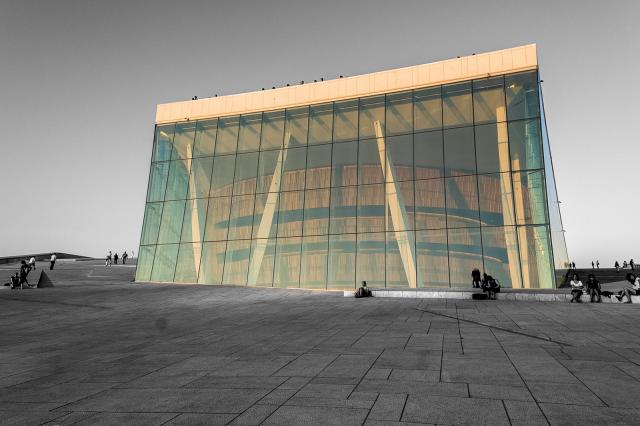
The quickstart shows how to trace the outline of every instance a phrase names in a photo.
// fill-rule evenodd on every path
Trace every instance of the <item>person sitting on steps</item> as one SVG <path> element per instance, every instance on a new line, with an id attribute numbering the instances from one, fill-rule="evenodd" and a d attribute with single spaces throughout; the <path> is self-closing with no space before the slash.
<path id="1" fill-rule="evenodd" d="M 578 274 L 574 273 L 571 282 L 570 281 L 572 298 L 570 301 L 570 303 L 576 302 L 581 304 L 581 295 L 582 297 L 584 287 L 582 282 L 580 280 Z"/>
<path id="2" fill-rule="evenodd" d="M 587 282 L 587 289 L 590 296 L 590 300 L 593 304 L 595 298 L 598 304 L 602 302 L 601 295 L 601 287 L 598 280 L 595 278 L 594 274 L 589 274 Z"/>
<path id="3" fill-rule="evenodd" d="M 356 291 L 355 296 L 357 298 L 367 297 L 371 297 L 372 296 L 372 292 L 371 291 L 367 286 L 366 281 L 362 281 L 362 284 L 360 288 Z"/>
<path id="4" fill-rule="evenodd" d="M 482 287 L 483 291 L 487 293 L 487 298 L 490 300 L 496 300 L 496 293 L 500 292 L 500 285 L 498 281 L 490 275 L 483 273 Z"/>
<path id="5" fill-rule="evenodd" d="M 627 299 L 627 303 L 632 303 L 631 296 L 634 295 L 640 295 L 640 278 L 633 273 L 627 273 L 625 278 L 632 286 L 631 288 L 627 287 L 620 291 L 616 297 L 620 302 L 626 295 Z"/>

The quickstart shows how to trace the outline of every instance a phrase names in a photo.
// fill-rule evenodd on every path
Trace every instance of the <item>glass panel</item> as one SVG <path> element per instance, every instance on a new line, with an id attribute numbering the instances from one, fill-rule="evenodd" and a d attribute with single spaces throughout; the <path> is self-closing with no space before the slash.
<path id="1" fill-rule="evenodd" d="M 356 233 L 357 195 L 357 187 L 346 187 L 342 188 L 331 188 L 330 218 L 330 225 L 329 232 L 333 234 L 346 233 Z"/>
<path id="2" fill-rule="evenodd" d="M 305 192 L 304 201 L 304 224 L 303 235 L 322 235 L 328 233 L 329 225 L 329 213 L 330 189 L 318 189 L 316 190 L 309 190 Z"/>
<path id="3" fill-rule="evenodd" d="M 331 186 L 340 186 L 357 185 L 357 141 L 340 144 L 334 144 L 333 147 L 332 172 Z"/>
<path id="4" fill-rule="evenodd" d="M 443 119 L 445 127 L 469 125 L 473 123 L 473 111 L 471 89 L 471 82 L 462 82 L 443 86 Z"/>
<path id="5" fill-rule="evenodd" d="M 311 106 L 309 116 L 309 144 L 315 144 L 331 142 L 332 141 L 333 127 L 333 103 Z"/>
<path id="6" fill-rule="evenodd" d="M 374 96 L 376 97 L 360 98 L 360 105 L 359 128 L 359 137 L 360 139 L 377 137 L 375 127 L 375 123 L 378 122 L 381 129 L 381 136 L 384 136 L 385 132 L 385 100 L 384 96 Z"/>
<path id="7" fill-rule="evenodd" d="M 192 160 L 189 182 L 188 198 L 201 198 L 209 196 L 212 169 L 213 165 L 213 157 L 206 157 L 204 158 L 199 158 Z"/>
<path id="8" fill-rule="evenodd" d="M 278 219 L 278 202 L 279 194 L 275 193 L 265 193 L 261 194 L 256 194 L 253 222 L 252 238 L 275 238 L 276 236 Z M 269 203 L 269 207 L 265 214 L 265 208 Z"/>
<path id="9" fill-rule="evenodd" d="M 278 238 L 277 241 L 274 280 L 274 287 L 299 287 L 301 251 L 301 237 L 293 237 L 291 238 Z"/>
<path id="10" fill-rule="evenodd" d="M 371 139 L 367 140 L 360 140 L 359 143 L 358 166 L 358 184 L 379 183 L 384 182 L 384 174 L 376 139 Z M 337 150 L 341 149 L 338 145 Z"/>
<path id="11" fill-rule="evenodd" d="M 207 211 L 207 215 L 204 240 L 208 241 L 214 241 L 225 240 L 227 236 L 229 221 L 229 216 L 231 201 L 231 197 L 222 197 L 220 198 L 213 198 L 209 199 L 209 205 Z"/>
<path id="12" fill-rule="evenodd" d="M 519 224 L 542 224 L 547 222 L 546 215 L 545 190 L 544 183 L 544 175 L 542 171 L 532 171 L 528 172 L 513 172 L 513 185 L 517 222 Z"/>
<path id="13" fill-rule="evenodd" d="M 477 124 L 506 121 L 506 113 L 504 100 L 505 98 L 504 92 L 503 77 L 499 76 L 480 80 L 473 81 L 474 120 Z"/>
<path id="14" fill-rule="evenodd" d="M 223 280 L 223 284 L 243 285 L 247 285 L 247 278 L 250 252 L 251 240 L 240 240 L 236 241 L 227 241 Z"/>
<path id="15" fill-rule="evenodd" d="M 238 145 L 238 152 L 258 151 L 260 143 L 261 128 L 262 122 L 262 113 L 256 113 L 258 114 L 242 115 L 240 118 L 240 125 Z"/>
<path id="16" fill-rule="evenodd" d="M 211 183 L 210 196 L 214 197 L 231 195 L 233 186 L 233 181 L 235 166 L 235 155 L 228 155 L 230 156 L 215 157 L 211 179 Z"/>
<path id="17" fill-rule="evenodd" d="M 309 189 L 330 187 L 331 167 L 331 151 L 332 145 L 311 146 L 308 149 L 307 170 L 306 177 L 306 188 Z"/>
<path id="18" fill-rule="evenodd" d="M 202 249 L 201 243 L 188 243 L 186 244 L 180 244 L 176 268 L 174 281 L 180 283 L 197 283 L 200 265 Z"/>
<path id="19" fill-rule="evenodd" d="M 449 287 L 449 269 L 448 258 L 447 231 L 443 229 L 441 230 L 436 230 L 416 231 L 416 247 L 418 270 L 418 286 L 431 287 Z"/>
<path id="20" fill-rule="evenodd" d="M 236 158 L 236 165 L 235 170 L 233 195 L 251 194 L 255 194 L 256 185 L 259 153 L 257 152 L 238 154 Z"/>
<path id="21" fill-rule="evenodd" d="M 394 173 L 386 176 L 387 181 L 400 181 L 413 180 L 413 160 L 414 156 L 413 143 L 413 136 L 409 134 L 400 136 L 390 137 L 386 138 L 386 160 L 390 169 Z"/>
<path id="22" fill-rule="evenodd" d="M 511 154 L 511 162 L 513 170 L 519 170 L 536 169 L 542 167 L 541 132 L 539 119 L 532 120 L 522 120 L 508 123 L 509 133 L 509 143 Z"/>
<path id="23" fill-rule="evenodd" d="M 367 185 L 358 187 L 358 207 L 357 230 L 359 233 L 366 232 L 380 232 L 385 230 L 385 184 L 376 184 L 374 185 Z"/>
<path id="24" fill-rule="evenodd" d="M 143 282 L 150 281 L 156 246 L 140 246 L 138 253 L 137 263 L 136 268 L 136 275 L 135 280 L 139 282 Z"/>
<path id="25" fill-rule="evenodd" d="M 216 155 L 230 154 L 236 152 L 238 135 L 239 121 L 238 115 L 233 117 L 227 117 L 219 119 L 218 123 L 217 138 L 215 151 Z"/>
<path id="26" fill-rule="evenodd" d="M 477 167 L 478 173 L 486 173 L 505 172 L 509 171 L 509 149 L 507 133 L 507 123 L 496 123 L 487 125 L 475 126 L 476 153 Z"/>
<path id="27" fill-rule="evenodd" d="M 329 249 L 328 272 L 327 289 L 351 289 L 355 288 L 356 254 L 356 234 L 345 234 L 343 235 L 329 235 Z"/>
<path id="28" fill-rule="evenodd" d="M 448 236 L 450 279 L 451 287 L 471 287 L 471 271 L 475 268 L 482 269 L 483 265 L 481 239 L 480 228 L 462 228 L 458 229 L 448 229 Z"/>
<path id="29" fill-rule="evenodd" d="M 278 149 L 282 147 L 284 134 L 284 110 L 268 112 L 263 113 L 262 135 L 261 146 L 260 150 Z"/>
<path id="30" fill-rule="evenodd" d="M 500 174 L 478 175 L 480 218 L 483 225 L 499 226 L 506 225 L 515 225 L 515 217 L 513 205 L 513 196 L 510 175 L 509 173 L 498 173 Z"/>
<path id="31" fill-rule="evenodd" d="M 447 228 L 456 228 L 474 226 L 479 226 L 478 198 L 476 176 L 472 175 L 445 179 L 446 185 Z"/>
<path id="32" fill-rule="evenodd" d="M 414 181 L 407 181 L 405 182 L 399 182 L 395 184 L 387 184 L 385 188 L 386 204 L 386 231 L 399 231 L 415 229 L 414 223 L 415 219 L 414 208 Z"/>
<path id="33" fill-rule="evenodd" d="M 279 188 L 276 186 L 271 188 L 273 176 L 278 162 L 278 158 L 282 155 L 280 150 L 272 150 L 268 151 L 264 151 L 259 153 L 257 185 L 257 192 L 261 193 L 270 191 L 277 192 Z"/>
<path id="34" fill-rule="evenodd" d="M 251 238 L 253 218 L 254 196 L 250 195 L 244 195 L 242 196 L 236 196 L 232 197 L 229 223 L 228 240 L 246 239 Z"/>
<path id="35" fill-rule="evenodd" d="M 189 168 L 191 160 L 177 160 L 170 162 L 169 173 L 167 181 L 167 187 L 165 195 L 165 200 L 186 199 L 188 181 L 190 172 Z"/>
<path id="36" fill-rule="evenodd" d="M 303 237 L 302 242 L 301 270 L 300 287 L 312 289 L 325 289 L 327 285 L 327 271 L 328 249 L 328 236 L 309 236 Z"/>
<path id="37" fill-rule="evenodd" d="M 185 200 L 180 200 L 178 201 L 169 201 L 164 203 L 160 229 L 158 237 L 158 244 L 174 243 L 178 243 L 180 239 L 182 227 L 182 222 L 185 206 Z"/>
<path id="38" fill-rule="evenodd" d="M 304 191 L 295 191 L 291 192 L 281 192 L 280 195 L 277 236 L 282 237 L 301 236 L 302 234 L 303 213 L 304 203 Z"/>
<path id="39" fill-rule="evenodd" d="M 553 288 L 554 279 L 553 276 L 553 264 L 551 258 L 551 252 L 548 229 L 546 226 L 523 226 L 518 228 L 518 232 L 523 283 L 523 288 Z"/>
<path id="40" fill-rule="evenodd" d="M 195 122 L 184 123 L 176 124 L 175 129 L 172 157 L 173 160 L 191 158 L 193 157 L 193 150 L 195 135 Z"/>
<path id="41" fill-rule="evenodd" d="M 367 285 L 372 287 L 385 288 L 385 232 L 379 232 L 373 233 L 357 234 L 357 253 L 356 260 L 357 264 L 356 275 L 356 282 L 359 286 L 363 280 L 367 281 Z"/>
<path id="42" fill-rule="evenodd" d="M 152 163 L 151 167 L 150 178 L 147 201 L 153 202 L 154 201 L 163 201 L 165 196 L 167 180 L 169 170 L 170 162 L 163 162 L 159 163 Z"/>
<path id="43" fill-rule="evenodd" d="M 276 248 L 276 238 L 270 239 L 261 239 L 253 240 L 251 246 L 251 254 L 249 266 L 249 272 L 247 285 L 252 286 L 272 287 L 273 283 L 274 273 L 274 264 Z"/>
<path id="44" fill-rule="evenodd" d="M 444 177 L 444 167 L 443 138 L 442 131 L 434 131 L 425 133 L 418 133 L 414 135 L 414 147 L 415 179 L 427 179 Z"/>
<path id="45" fill-rule="evenodd" d="M 508 119 L 513 120 L 536 117 L 539 116 L 539 111 L 538 82 L 537 71 L 528 71 L 521 73 L 506 75 L 505 80 L 507 109 Z"/>
<path id="46" fill-rule="evenodd" d="M 191 200 L 187 200 L 185 208 L 184 218 L 182 226 L 181 242 L 197 242 L 202 241 L 206 223 L 208 199 L 195 199 Z"/>
<path id="47" fill-rule="evenodd" d="M 224 263 L 225 258 L 226 244 L 225 240 L 220 242 L 206 242 L 202 244 L 202 257 L 198 283 L 203 284 L 220 284 L 222 280 Z"/>
<path id="48" fill-rule="evenodd" d="M 172 151 L 172 142 L 174 134 L 174 123 L 169 125 L 157 126 L 155 130 L 155 134 L 154 151 L 152 157 L 153 162 L 165 161 L 170 160 Z"/>
<path id="49" fill-rule="evenodd" d="M 387 135 L 391 135 L 411 133 L 413 129 L 413 113 L 412 92 L 409 91 L 386 95 L 386 131 Z"/>
<path id="50" fill-rule="evenodd" d="M 502 287 L 522 288 L 518 242 L 516 232 L 516 227 L 482 227 L 482 237 L 484 261 L 484 271 L 499 281 Z"/>
<path id="51" fill-rule="evenodd" d="M 358 100 L 347 100 L 349 101 L 334 102 L 334 129 L 333 138 L 334 142 L 353 140 L 358 139 Z"/>
<path id="52" fill-rule="evenodd" d="M 435 229 L 446 228 L 445 201 L 445 196 L 444 179 L 430 179 L 432 180 L 415 181 L 415 215 L 416 229 Z"/>
<path id="53" fill-rule="evenodd" d="M 415 238 L 415 233 L 411 231 L 404 232 L 386 232 L 386 287 L 412 287 L 416 281 L 416 277 Z"/>
<path id="54" fill-rule="evenodd" d="M 307 139 L 309 116 L 309 107 L 301 107 L 303 108 L 288 109 L 286 112 L 286 120 L 285 131 L 291 134 L 289 146 L 298 146 L 307 144 Z"/>
<path id="55" fill-rule="evenodd" d="M 300 189 L 304 189 L 305 181 L 305 174 L 307 155 L 307 147 L 299 147 L 285 150 L 282 174 L 281 190 L 286 191 Z"/>
<path id="56" fill-rule="evenodd" d="M 445 176 L 451 176 L 466 175 L 476 173 L 475 151 L 474 142 L 474 132 L 473 127 L 467 127 L 463 128 L 449 129 L 444 131 L 444 150 Z"/>
<path id="57" fill-rule="evenodd" d="M 215 151 L 215 147 L 218 119 L 213 119 L 211 120 L 199 121 L 197 122 L 195 138 L 194 157 L 198 157 L 213 156 Z"/>
<path id="58" fill-rule="evenodd" d="M 442 109 L 441 86 L 437 87 L 413 91 L 414 113 L 414 131 L 419 131 L 437 129 L 442 128 Z"/>
<path id="59" fill-rule="evenodd" d="M 158 282 L 169 282 L 173 281 L 175 273 L 176 260 L 179 244 L 171 244 L 167 245 L 157 245 L 151 277 L 151 281 Z"/>
<path id="60" fill-rule="evenodd" d="M 156 244 L 157 242 L 158 235 L 162 213 L 163 203 L 146 203 L 145 209 L 141 241 L 141 245 Z"/>

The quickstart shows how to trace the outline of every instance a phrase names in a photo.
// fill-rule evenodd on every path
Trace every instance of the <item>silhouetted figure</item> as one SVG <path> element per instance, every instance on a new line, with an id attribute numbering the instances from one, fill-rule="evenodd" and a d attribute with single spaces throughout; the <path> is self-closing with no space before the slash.
<path id="1" fill-rule="evenodd" d="M 111 266 L 112 264 L 112 252 L 110 251 L 107 252 L 105 259 L 105 266 Z"/>
<path id="2" fill-rule="evenodd" d="M 593 304 L 595 298 L 598 304 L 602 302 L 601 295 L 601 287 L 598 280 L 595 278 L 594 274 L 589 274 L 588 277 L 587 284 L 586 282 L 588 292 L 590 296 L 590 300 Z"/>
<path id="3" fill-rule="evenodd" d="M 36 269 L 36 262 L 35 257 L 31 257 L 29 261 L 29 265 L 31 269 Z"/>
<path id="4" fill-rule="evenodd" d="M 592 265 L 592 269 L 595 269 L 595 264 L 592 260 L 591 265 Z"/>
<path id="5" fill-rule="evenodd" d="M 570 301 L 570 303 L 576 302 L 581 304 L 581 295 L 582 297 L 584 287 L 582 282 L 580 280 L 578 274 L 574 273 L 571 282 L 570 281 L 572 298 Z"/>
<path id="6" fill-rule="evenodd" d="M 596 260 L 596 268 L 599 269 L 599 264 L 600 266 L 599 260 Z"/>
<path id="7" fill-rule="evenodd" d="M 500 285 L 498 281 L 490 275 L 483 273 L 482 287 L 483 291 L 487 293 L 488 300 L 496 300 L 496 295 L 500 290 Z"/>
<path id="8" fill-rule="evenodd" d="M 114 263 L 115 264 L 116 264 L 117 266 L 118 262 L 119 257 L 117 252 L 116 252 L 113 257 Z"/>
<path id="9" fill-rule="evenodd" d="M 368 297 L 372 296 L 371 290 L 367 287 L 366 281 L 362 281 L 362 284 L 360 288 L 356 291 L 355 296 L 357 298 Z"/>
<path id="10" fill-rule="evenodd" d="M 57 259 L 56 253 L 52 253 L 51 257 L 50 258 L 50 270 L 53 270 Z"/>
<path id="11" fill-rule="evenodd" d="M 633 273 L 627 273 L 625 278 L 633 287 L 627 287 L 618 293 L 617 297 L 620 302 L 626 295 L 627 299 L 627 303 L 632 303 L 631 298 L 632 295 L 640 295 L 640 279 Z"/>
<path id="12" fill-rule="evenodd" d="M 629 262 L 630 267 L 632 271 L 635 269 L 635 264 L 633 259 L 632 258 Z"/>
<path id="13" fill-rule="evenodd" d="M 473 288 L 480 288 L 481 286 L 481 274 L 478 268 L 474 268 L 471 273 L 472 279 L 472 284 Z"/>
<path id="14" fill-rule="evenodd" d="M 624 262 L 623 260 L 623 264 L 622 268 L 625 269 L 627 268 L 627 264 L 628 266 L 626 259 Z"/>
<path id="15" fill-rule="evenodd" d="M 620 271 L 620 265 L 618 261 L 615 261 L 614 268 L 615 266 L 616 272 L 618 272 Z"/>
<path id="16" fill-rule="evenodd" d="M 23 260 L 21 262 L 19 279 L 20 277 L 19 284 L 21 289 L 22 289 L 24 284 L 29 285 L 27 278 L 29 271 L 30 273 L 30 268 L 28 264 Z"/>
<path id="17" fill-rule="evenodd" d="M 123 265 L 126 264 L 126 261 L 128 257 L 128 255 L 126 251 L 124 251 L 124 253 L 122 255 L 122 263 Z"/>
<path id="18" fill-rule="evenodd" d="M 20 284 L 20 279 L 19 274 L 17 271 L 15 274 L 11 276 L 11 284 L 10 288 L 12 289 L 17 288 Z"/>

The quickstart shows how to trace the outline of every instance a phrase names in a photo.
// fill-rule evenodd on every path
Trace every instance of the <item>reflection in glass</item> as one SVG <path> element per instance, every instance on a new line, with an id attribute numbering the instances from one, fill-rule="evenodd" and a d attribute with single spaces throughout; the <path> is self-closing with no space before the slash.
<path id="1" fill-rule="evenodd" d="M 503 77 L 499 76 L 480 80 L 473 80 L 473 96 L 475 124 L 492 123 L 498 121 L 506 121 L 505 108 L 505 99 L 503 81 Z"/>
<path id="2" fill-rule="evenodd" d="M 219 119 L 218 123 L 217 138 L 215 151 L 216 155 L 220 155 L 236 153 L 238 135 L 239 121 L 238 115 L 233 117 L 227 117 Z"/>
<path id="3" fill-rule="evenodd" d="M 507 134 L 507 123 L 497 123 L 485 125 L 475 127 L 476 154 L 477 168 L 478 173 L 486 173 L 505 172 L 509 171 L 509 148 Z"/>
<path id="4" fill-rule="evenodd" d="M 405 232 L 386 232 L 386 287 L 415 287 L 416 275 L 415 234 L 412 230 Z"/>
<path id="5" fill-rule="evenodd" d="M 329 212 L 330 190 L 327 189 L 306 190 L 304 197 L 304 224 L 303 235 L 320 235 L 327 234 L 329 229 Z"/>
<path id="6" fill-rule="evenodd" d="M 282 154 L 280 150 L 260 151 L 258 164 L 257 187 L 256 191 L 259 193 L 267 192 L 271 191 L 274 192 L 279 188 L 276 186 L 272 188 L 273 177 L 276 169 L 279 164 L 278 160 Z"/>
<path id="7" fill-rule="evenodd" d="M 159 202 L 157 203 L 147 203 L 145 207 L 143 226 L 142 232 L 141 245 L 156 244 L 157 242 L 158 234 L 160 226 L 160 222 L 162 213 L 163 203 Z"/>
<path id="8" fill-rule="evenodd" d="M 156 249 L 151 277 L 151 281 L 158 282 L 169 282 L 173 281 L 175 272 L 176 260 L 179 244 L 169 244 L 167 245 L 158 245 Z"/>
<path id="9" fill-rule="evenodd" d="M 508 227 L 482 227 L 482 237 L 484 264 L 484 271 L 498 280 L 502 287 L 522 288 L 521 278 L 520 261 L 518 251 L 518 242 L 515 227 L 510 226 Z"/>
<path id="10" fill-rule="evenodd" d="M 328 236 L 305 236 L 302 240 L 301 265 L 300 287 L 312 289 L 325 289 L 327 285 L 327 271 L 328 249 Z"/>
<path id="11" fill-rule="evenodd" d="M 217 119 L 198 121 L 196 128 L 194 151 L 194 157 L 198 157 L 213 156 L 215 151 L 215 147 L 217 128 Z"/>
<path id="12" fill-rule="evenodd" d="M 266 112 L 263 115 L 262 131 L 261 150 L 279 149 L 283 146 L 284 130 L 284 113 L 283 109 L 278 111 Z"/>
<path id="13" fill-rule="evenodd" d="M 515 217 L 513 203 L 513 194 L 510 177 L 509 173 L 496 173 L 498 174 L 478 175 L 480 219 L 484 226 L 492 226 L 515 225 Z"/>
<path id="14" fill-rule="evenodd" d="M 256 194 L 253 222 L 252 238 L 275 238 L 276 236 L 278 219 L 278 202 L 279 194 L 275 193 L 264 193 L 260 194 Z"/>
<path id="15" fill-rule="evenodd" d="M 140 246 L 138 253 L 137 263 L 136 268 L 136 273 L 135 280 L 141 282 L 150 281 L 156 246 L 155 245 L 151 246 Z"/>
<path id="16" fill-rule="evenodd" d="M 545 226 L 524 226 L 518 227 L 518 232 L 523 283 L 523 288 L 553 288 L 553 267 L 549 237 L 548 228 L 545 224 Z"/>
<path id="17" fill-rule="evenodd" d="M 336 102 L 334 104 L 334 118 L 333 141 L 336 142 L 358 139 L 358 99 L 352 100 Z"/>
<path id="18" fill-rule="evenodd" d="M 164 199 L 169 200 L 186 199 L 188 181 L 190 172 L 189 168 L 191 161 L 189 160 L 177 160 L 170 162 L 169 173 L 167 181 L 167 186 Z"/>
<path id="19" fill-rule="evenodd" d="M 254 286 L 270 287 L 273 285 L 274 271 L 274 265 L 276 246 L 276 241 L 273 237 L 272 239 L 256 239 L 251 242 L 251 249 L 249 267 L 249 273 L 247 281 L 247 285 Z"/>
<path id="20" fill-rule="evenodd" d="M 448 260 L 447 229 L 441 229 L 439 230 L 432 230 L 416 231 L 416 247 L 418 270 L 418 286 L 431 287 L 449 287 L 449 267 Z"/>
<path id="21" fill-rule="evenodd" d="M 240 240 L 227 242 L 223 277 L 222 284 L 247 285 L 247 279 L 250 251 L 251 240 Z"/>
<path id="22" fill-rule="evenodd" d="M 277 236 L 282 237 L 301 236 L 302 234 L 303 213 L 304 203 L 304 191 L 294 191 L 290 192 L 284 192 L 280 193 Z"/>
<path id="23" fill-rule="evenodd" d="M 195 123 L 191 122 L 183 123 L 176 124 L 173 145 L 172 158 L 173 160 L 180 159 L 184 159 L 193 157 L 193 149 L 195 134 Z"/>
<path id="24" fill-rule="evenodd" d="M 356 260 L 357 264 L 356 279 L 356 283 L 360 284 L 363 280 L 367 282 L 368 286 L 384 288 L 385 284 L 385 232 L 379 232 L 377 233 L 361 233 L 357 234 L 357 251 Z"/>
<path id="25" fill-rule="evenodd" d="M 482 249 L 481 240 L 480 228 L 460 228 L 458 229 L 448 229 L 448 236 L 450 279 L 451 287 L 469 287 L 470 277 L 471 272 L 474 268 L 483 269 Z"/>
<path id="26" fill-rule="evenodd" d="M 257 152 L 238 154 L 236 158 L 233 195 L 251 194 L 255 193 L 258 164 L 258 159 L 259 153 Z"/>
<path id="27" fill-rule="evenodd" d="M 309 107 L 300 107 L 302 108 L 288 109 L 286 112 L 286 118 L 285 131 L 291 134 L 289 146 L 299 146 L 307 144 L 307 140 L 309 116 Z"/>
<path id="28" fill-rule="evenodd" d="M 157 125 L 155 133 L 154 150 L 152 158 L 153 162 L 165 161 L 170 160 L 172 151 L 172 142 L 174 134 L 174 124 L 158 126 Z"/>
<path id="29" fill-rule="evenodd" d="M 291 238 L 278 238 L 277 241 L 275 265 L 274 283 L 274 287 L 279 287 L 283 288 L 290 287 L 299 287 L 301 251 L 301 237 L 293 237 Z"/>
<path id="30" fill-rule="evenodd" d="M 184 217 L 182 225 L 181 242 L 197 242 L 202 241 L 205 229 L 207 211 L 208 199 L 194 199 L 192 200 L 187 200 L 185 208 Z"/>
<path id="31" fill-rule="evenodd" d="M 361 184 L 379 183 L 384 182 L 384 170 L 380 156 L 378 143 L 376 139 L 371 139 L 367 140 L 359 140 L 358 165 L 358 184 L 363 185 Z M 336 149 L 340 150 L 339 145 Z"/>
<path id="32" fill-rule="evenodd" d="M 453 176 L 466 175 L 476 173 L 475 151 L 474 142 L 474 132 L 473 127 L 466 127 L 462 128 L 448 129 L 444 131 L 444 154 L 445 176 Z"/>
<path id="33" fill-rule="evenodd" d="M 163 162 L 159 163 L 152 163 L 151 166 L 150 178 L 147 201 L 151 202 L 156 201 L 163 201 L 165 196 L 167 181 L 169 170 L 170 162 Z"/>
<path id="34" fill-rule="evenodd" d="M 413 129 L 413 113 L 412 92 L 409 91 L 386 95 L 386 131 L 387 135 L 393 135 L 411 133 Z"/>
<path id="35" fill-rule="evenodd" d="M 444 177 L 444 167 L 443 138 L 442 131 L 432 131 L 424 133 L 416 133 L 414 136 L 414 155 L 415 179 L 422 179 L 439 178 Z"/>
<path id="36" fill-rule="evenodd" d="M 516 120 L 526 118 L 531 118 L 539 116 L 539 111 L 538 83 L 537 70 L 520 73 L 506 75 L 505 79 L 506 97 L 508 120 Z"/>
<path id="37" fill-rule="evenodd" d="M 256 114 L 242 115 L 240 118 L 240 124 L 238 146 L 237 152 L 242 152 L 255 151 L 259 150 L 262 120 L 262 113 L 258 113 Z"/>
<path id="38" fill-rule="evenodd" d="M 456 228 L 474 226 L 479 226 L 478 200 L 476 175 L 449 178 L 445 179 L 446 193 L 447 225 L 448 228 Z"/>
<path id="39" fill-rule="evenodd" d="M 327 143 L 332 141 L 333 127 L 333 103 L 327 103 L 329 104 L 315 105 L 310 107 L 309 118 L 309 132 L 308 141 L 310 145 L 313 144 Z"/>
<path id="40" fill-rule="evenodd" d="M 332 173 L 331 186 L 340 186 L 357 185 L 357 156 L 358 142 L 354 141 L 333 145 Z"/>
<path id="41" fill-rule="evenodd" d="M 220 284 L 222 281 L 223 270 L 225 257 L 226 244 L 225 240 L 220 242 L 206 242 L 202 244 L 202 257 L 198 283 L 203 284 Z"/>
<path id="42" fill-rule="evenodd" d="M 414 131 L 420 131 L 438 129 L 442 128 L 442 109 L 441 86 L 418 90 L 413 91 Z"/>
<path id="43" fill-rule="evenodd" d="M 332 145 L 328 144 L 327 145 L 311 146 L 308 149 L 307 169 L 306 178 L 306 189 L 322 188 L 330 187 L 331 169 L 331 151 Z"/>
<path id="44" fill-rule="evenodd" d="M 197 158 L 192 160 L 189 182 L 189 188 L 187 196 L 189 198 L 199 198 L 208 197 L 210 190 L 211 175 L 213 164 L 213 157 L 205 157 L 203 158 Z"/>
<path id="45" fill-rule="evenodd" d="M 357 187 L 343 187 L 339 188 L 331 188 L 330 216 L 330 224 L 329 231 L 331 234 L 350 233 L 356 233 L 357 197 Z"/>
<path id="46" fill-rule="evenodd" d="M 307 147 L 286 149 L 283 156 L 284 160 L 282 168 L 282 174 L 281 191 L 287 191 L 300 189 L 304 189 L 305 181 L 305 174 L 307 155 Z"/>
<path id="47" fill-rule="evenodd" d="M 462 82 L 443 86 L 443 121 L 445 127 L 460 126 L 469 125 L 473 123 L 473 111 L 471 89 L 471 82 Z"/>
<path id="48" fill-rule="evenodd" d="M 517 222 L 519 224 L 542 224 L 546 222 L 546 211 L 544 179 L 544 174 L 542 170 L 537 171 L 519 172 L 513 172 L 513 185 Z"/>
<path id="49" fill-rule="evenodd" d="M 231 195 L 233 186 L 233 181 L 235 166 L 235 155 L 229 155 L 227 156 L 215 157 L 211 179 L 210 196 L 214 197 Z"/>
<path id="50" fill-rule="evenodd" d="M 376 184 L 374 185 L 367 185 L 358 187 L 358 205 L 357 232 L 380 232 L 385 230 L 385 184 Z"/>
<path id="51" fill-rule="evenodd" d="M 328 272 L 327 289 L 337 289 L 354 288 L 355 284 L 356 256 L 356 234 L 344 234 L 342 235 L 329 235 L 329 249 Z"/>
<path id="52" fill-rule="evenodd" d="M 508 123 L 509 134 L 509 143 L 511 154 L 511 162 L 513 170 L 522 170 L 542 168 L 542 154 L 541 143 L 542 139 L 539 119 L 532 120 L 522 120 Z"/>
<path id="53" fill-rule="evenodd" d="M 429 179 L 431 180 L 415 181 L 415 223 L 416 229 L 435 229 L 446 228 L 445 192 L 444 183 L 444 179 Z"/>
<path id="54" fill-rule="evenodd" d="M 227 238 L 227 234 L 229 222 L 229 216 L 231 201 L 231 197 L 209 198 L 209 205 L 207 211 L 207 216 L 205 228 L 204 240 L 209 241 L 215 241 L 224 240 Z"/>
<path id="55" fill-rule="evenodd" d="M 178 201 L 168 201 L 164 203 L 160 229 L 158 237 L 158 244 L 174 243 L 178 243 L 180 239 L 182 227 L 182 221 L 185 205 L 185 200 L 180 200 Z"/>
<path id="56" fill-rule="evenodd" d="M 359 120 L 359 138 L 362 139 L 376 137 L 375 122 L 378 122 L 382 131 L 381 135 L 385 134 L 385 96 L 373 96 L 375 97 L 362 98 L 360 99 Z"/>
<path id="57" fill-rule="evenodd" d="M 387 216 L 385 220 L 387 231 L 399 231 L 415 229 L 414 181 L 407 181 L 403 182 L 398 182 L 394 184 L 385 184 L 386 209 L 385 211 Z M 398 208 L 398 213 L 393 210 Z"/>
<path id="58" fill-rule="evenodd" d="M 174 281 L 180 283 L 197 283 L 199 270 L 200 266 L 202 247 L 201 243 L 188 243 L 184 244 L 180 244 L 177 261 Z"/>
<path id="59" fill-rule="evenodd" d="M 386 151 L 387 165 L 393 173 L 389 173 L 386 177 L 386 181 L 404 181 L 413 180 L 414 175 L 413 170 L 413 161 L 414 157 L 413 142 L 413 136 L 411 134 L 386 138 Z"/>
<path id="60" fill-rule="evenodd" d="M 229 240 L 246 239 L 251 237 L 253 218 L 254 196 L 252 195 L 232 196 L 231 210 L 230 212 L 228 238 Z"/>

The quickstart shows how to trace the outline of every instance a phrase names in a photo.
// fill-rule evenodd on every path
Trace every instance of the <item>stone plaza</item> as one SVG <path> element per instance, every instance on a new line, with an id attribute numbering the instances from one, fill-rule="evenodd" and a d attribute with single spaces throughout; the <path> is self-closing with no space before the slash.
<path id="1" fill-rule="evenodd" d="M 640 391 L 640 333 L 634 326 L 640 311 L 635 304 L 576 304 L 549 302 L 382 298 L 354 299 L 337 292 L 171 284 L 137 284 L 132 282 L 134 267 L 120 265 L 107 268 L 99 261 L 61 262 L 50 275 L 54 288 L 19 290 L 0 289 L 2 332 L 0 336 L 0 408 L 3 424 L 114 424 L 193 425 L 197 424 L 266 425 L 334 424 L 338 425 L 463 424 L 640 424 L 640 409 L 635 405 Z M 0 272 L 8 277 L 10 267 L 2 266 Z"/>

